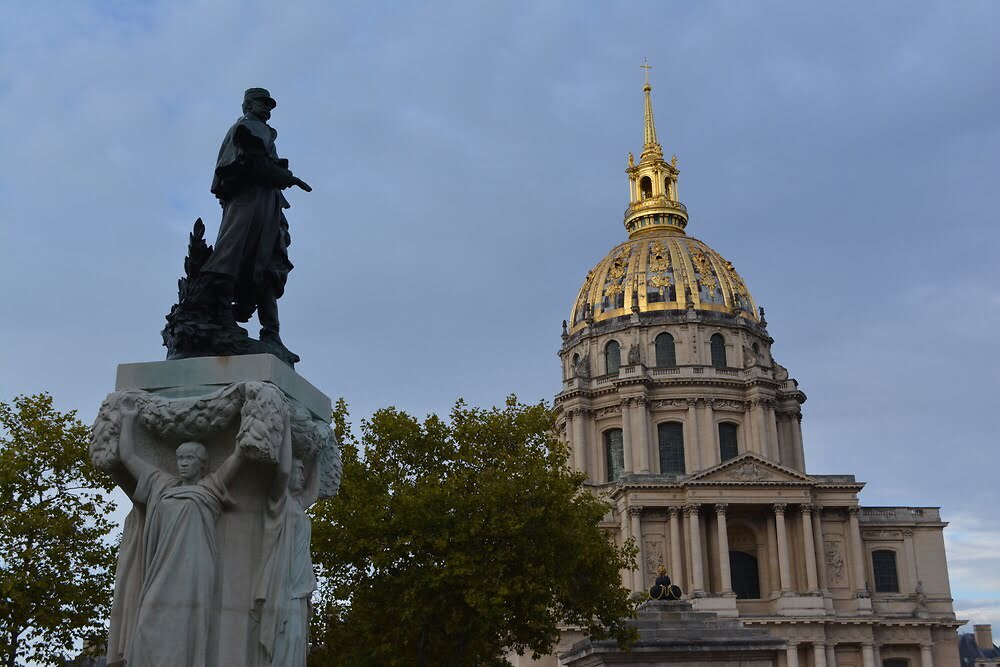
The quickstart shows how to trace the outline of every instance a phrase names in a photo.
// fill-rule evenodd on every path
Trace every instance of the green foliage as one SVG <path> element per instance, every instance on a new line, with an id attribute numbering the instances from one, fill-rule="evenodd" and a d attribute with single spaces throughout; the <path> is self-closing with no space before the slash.
<path id="1" fill-rule="evenodd" d="M 18 660 L 58 665 L 77 639 L 93 642 L 105 634 L 103 623 L 109 613 L 113 584 L 114 548 L 105 540 L 113 527 L 107 517 L 115 508 L 106 495 L 112 490 L 111 480 L 88 464 L 88 428 L 76 418 L 75 412 L 61 413 L 53 408 L 51 395 L 18 396 L 11 404 L 0 403 L 0 655 L 7 667 L 14 667 Z"/>
<path id="2" fill-rule="evenodd" d="M 554 437 L 553 413 L 544 405 L 523 405 L 511 396 L 503 408 L 473 409 L 458 401 L 448 423 L 432 415 L 422 422 L 394 408 L 381 409 L 363 424 L 360 444 L 351 435 L 344 401 L 337 402 L 333 423 L 343 445 L 344 477 L 338 497 L 317 504 L 313 511 L 313 558 L 321 577 L 320 597 L 311 639 L 318 648 L 310 655 L 310 665 L 503 665 L 507 650 L 540 654 L 552 652 L 562 623 L 583 627 L 596 637 L 614 637 L 624 644 L 634 636 L 623 620 L 633 614 L 633 605 L 620 581 L 620 570 L 632 564 L 635 548 L 617 548 L 597 526 L 609 508 L 605 502 L 583 489 L 584 476 L 568 470 L 568 449 Z"/>

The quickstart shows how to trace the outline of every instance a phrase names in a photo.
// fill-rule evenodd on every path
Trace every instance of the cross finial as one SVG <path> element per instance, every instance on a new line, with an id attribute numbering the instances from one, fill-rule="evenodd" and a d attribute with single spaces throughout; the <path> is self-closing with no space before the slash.
<path id="1" fill-rule="evenodd" d="M 648 61 L 644 57 L 644 63 L 640 67 L 645 70 L 645 84 L 648 85 L 649 83 L 649 70 L 653 67 L 648 65 Z"/>

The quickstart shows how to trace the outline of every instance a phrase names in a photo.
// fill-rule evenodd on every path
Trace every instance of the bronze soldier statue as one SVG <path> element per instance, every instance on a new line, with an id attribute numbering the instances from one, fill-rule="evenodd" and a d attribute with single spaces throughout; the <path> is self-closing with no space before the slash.
<path id="1" fill-rule="evenodd" d="M 246 323 L 257 309 L 261 327 L 261 339 L 280 344 L 277 299 L 282 296 L 289 271 L 293 268 L 287 254 L 290 238 L 284 210 L 290 207 L 281 190 L 295 185 L 308 192 L 312 189 L 288 169 L 288 161 L 278 157 L 274 141 L 278 133 L 266 123 L 276 103 L 265 88 L 250 88 L 245 92 L 243 106 L 244 115 L 229 129 L 221 146 L 211 189 L 223 206 L 223 216 L 214 250 L 201 271 L 224 275 L 222 299 L 236 320 Z"/>
<path id="2" fill-rule="evenodd" d="M 162 333 L 169 358 L 271 352 L 292 365 L 299 359 L 285 347 L 280 338 L 277 301 L 283 294 L 288 274 L 293 267 L 286 252 L 291 240 L 284 211 L 290 206 L 281 191 L 295 185 L 309 193 L 311 187 L 288 170 L 288 161 L 279 157 L 275 145 L 276 131 L 266 123 L 277 104 L 265 88 L 251 88 L 245 91 L 242 109 L 244 113 L 228 131 L 220 148 L 211 188 L 223 207 L 223 216 L 214 250 L 203 242 L 204 225 L 198 220 L 191 238 L 188 257 L 185 262 L 186 277 L 180 281 L 178 303 L 167 317 L 168 324 Z M 256 310 L 261 326 L 260 341 L 253 341 L 236 322 L 247 322 Z"/>

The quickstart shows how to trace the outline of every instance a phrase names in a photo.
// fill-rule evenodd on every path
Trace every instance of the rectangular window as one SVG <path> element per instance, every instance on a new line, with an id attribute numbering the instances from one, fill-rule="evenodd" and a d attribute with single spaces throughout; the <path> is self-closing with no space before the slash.
<path id="1" fill-rule="evenodd" d="M 896 552 L 889 550 L 877 550 L 872 552 L 873 574 L 874 578 L 875 592 L 899 592 L 899 584 L 896 557 Z"/>
<path id="2" fill-rule="evenodd" d="M 684 474 L 685 470 L 683 428 L 683 424 L 676 422 L 666 422 L 658 425 L 658 438 L 660 461 L 660 472 L 664 474 Z"/>
<path id="3" fill-rule="evenodd" d="M 608 477 L 608 481 L 613 482 L 621 477 L 624 467 L 623 431 L 620 429 L 612 429 L 604 433 Z"/>
<path id="4" fill-rule="evenodd" d="M 738 453 L 738 440 L 737 436 L 738 428 L 735 423 L 727 422 L 723 422 L 718 425 L 720 455 L 720 460 L 723 462 L 737 457 Z"/>

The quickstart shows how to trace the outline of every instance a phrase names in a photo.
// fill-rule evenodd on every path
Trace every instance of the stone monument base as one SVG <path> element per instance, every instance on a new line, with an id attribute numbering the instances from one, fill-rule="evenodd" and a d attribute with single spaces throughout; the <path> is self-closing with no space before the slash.
<path id="1" fill-rule="evenodd" d="M 778 654 L 786 650 L 786 642 L 762 629 L 748 629 L 737 619 L 721 618 L 715 613 L 694 611 L 689 601 L 668 601 L 650 600 L 640 605 L 636 618 L 629 622 L 638 629 L 639 639 L 631 647 L 629 652 L 621 651 L 614 640 L 594 641 L 587 639 L 576 643 L 569 652 L 561 656 L 560 664 L 569 667 L 601 667 L 608 665 L 627 667 L 775 667 L 778 663 Z"/>
<path id="2" fill-rule="evenodd" d="M 339 486 L 341 468 L 338 444 L 330 427 L 331 400 L 285 364 L 269 354 L 237 357 L 210 357 L 119 365 L 116 389 L 103 403 L 92 433 L 91 458 L 96 466 L 112 474 L 135 505 L 126 522 L 120 551 L 109 639 L 108 665 L 123 664 L 139 635 L 147 645 L 162 640 L 165 646 L 147 650 L 145 659 L 167 657 L 154 664 L 189 664 L 207 667 L 261 664 L 260 653 L 270 613 L 277 607 L 277 642 L 283 641 L 283 613 L 303 598 L 285 600 L 273 593 L 304 584 L 282 581 L 295 558 L 308 558 L 309 523 L 302 510 L 318 497 L 331 497 Z M 183 573 L 187 567 L 198 580 L 211 582 L 211 590 L 192 603 L 196 611 L 183 612 L 185 603 L 169 590 L 157 594 L 152 572 Z M 170 516 L 154 506 L 157 480 L 183 502 L 193 497 L 196 510 L 181 515 L 171 533 L 162 527 Z M 182 482 L 179 470 L 182 442 L 203 446 L 202 481 Z M 193 533 L 202 558 L 173 555 L 167 547 L 184 522 L 201 522 Z M 275 483 L 282 459 L 286 468 L 299 461 L 299 475 L 314 484 L 307 500 Z M 181 632 L 172 627 L 142 628 L 140 618 L 179 617 L 187 627 Z M 127 465 L 120 446 L 127 436 L 132 465 Z M 207 488 L 222 502 L 200 504 Z M 178 654 L 167 644 L 197 642 Z M 275 515 L 275 507 L 290 508 L 295 501 L 295 514 Z M 188 621 L 201 613 L 206 621 Z M 223 479 L 222 467 L 234 473 Z M 216 513 L 208 517 L 205 506 Z"/>

